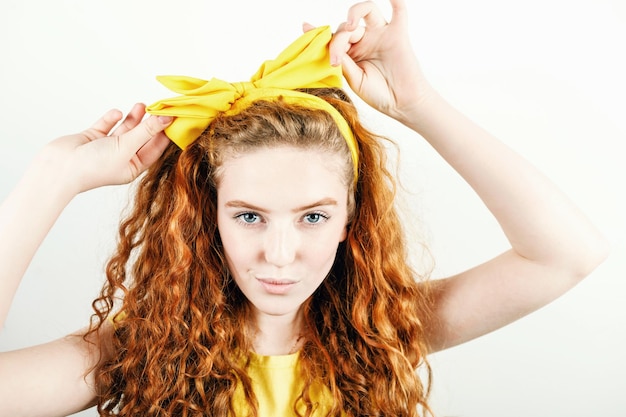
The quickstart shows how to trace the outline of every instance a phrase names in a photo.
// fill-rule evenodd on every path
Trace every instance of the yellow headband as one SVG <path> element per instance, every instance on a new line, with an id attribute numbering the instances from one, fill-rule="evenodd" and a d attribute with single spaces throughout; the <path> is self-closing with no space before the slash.
<path id="1" fill-rule="evenodd" d="M 258 100 L 282 99 L 286 102 L 328 112 L 333 118 L 345 139 L 351 153 L 354 165 L 355 181 L 358 175 L 358 148 L 352 131 L 347 122 L 333 106 L 319 97 L 294 90 L 304 88 L 315 88 L 342 87 L 342 75 L 340 67 L 331 66 L 328 45 L 332 37 L 331 27 L 325 26 L 306 32 L 290 45 L 274 60 L 266 61 L 249 82 L 230 83 L 214 78 L 209 81 L 183 76 L 161 76 L 156 78 L 165 86 L 181 96 L 159 101 L 147 107 L 146 112 L 155 115 L 174 116 L 175 120 L 165 131 L 170 139 L 183 149 L 196 140 L 218 114 L 236 114 Z"/>

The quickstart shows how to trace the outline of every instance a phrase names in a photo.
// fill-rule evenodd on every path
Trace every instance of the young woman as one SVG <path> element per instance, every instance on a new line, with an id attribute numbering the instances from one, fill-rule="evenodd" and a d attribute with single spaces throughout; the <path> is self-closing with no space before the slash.
<path id="1" fill-rule="evenodd" d="M 137 104 L 117 128 L 121 113 L 112 110 L 83 133 L 59 138 L 43 149 L 0 209 L 0 321 L 4 322 L 13 295 L 28 264 L 58 215 L 76 194 L 105 185 L 127 183 L 141 175 L 133 210 L 120 227 L 119 246 L 107 266 L 107 282 L 94 306 L 96 312 L 89 329 L 44 345 L 0 354 L 0 415 L 48 416 L 65 415 L 97 404 L 100 415 L 146 416 L 421 415 L 428 413 L 428 381 L 420 381 L 415 369 L 428 366 L 427 354 L 486 334 L 550 302 L 580 281 L 606 257 L 606 244 L 593 226 L 552 184 L 523 159 L 448 105 L 425 80 L 409 44 L 404 1 L 392 0 L 393 16 L 388 23 L 371 1 L 354 5 L 334 35 L 328 28 L 305 27 L 306 33 L 273 61 L 265 63 L 249 84 L 179 78 L 162 80 L 181 96 L 148 107 L 153 116 L 143 120 L 145 106 Z M 456 276 L 430 282 L 415 275 L 407 258 L 404 232 L 394 210 L 394 179 L 387 171 L 382 140 L 361 126 L 354 107 L 338 84 L 340 65 L 352 90 L 367 103 L 419 133 L 469 183 L 496 218 L 512 246 L 509 251 Z"/>

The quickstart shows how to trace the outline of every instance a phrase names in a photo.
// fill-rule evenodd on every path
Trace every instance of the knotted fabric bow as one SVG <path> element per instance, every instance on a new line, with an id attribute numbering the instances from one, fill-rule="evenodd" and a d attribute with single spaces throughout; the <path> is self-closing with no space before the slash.
<path id="1" fill-rule="evenodd" d="M 342 75 L 340 66 L 331 66 L 328 47 L 332 34 L 330 27 L 324 26 L 306 32 L 284 50 L 276 59 L 265 61 L 249 82 L 241 82 L 231 83 L 214 78 L 209 81 L 185 76 L 162 76 L 156 77 L 162 84 L 180 96 L 159 101 L 147 107 L 146 112 L 155 115 L 175 116 L 175 120 L 165 131 L 170 139 L 183 149 L 196 140 L 219 113 L 236 114 L 258 100 L 275 100 L 279 98 L 286 102 L 326 111 L 333 117 L 351 152 L 354 165 L 355 181 L 358 171 L 358 150 L 355 138 L 347 122 L 333 106 L 319 97 L 295 90 L 305 88 L 342 87 Z"/>

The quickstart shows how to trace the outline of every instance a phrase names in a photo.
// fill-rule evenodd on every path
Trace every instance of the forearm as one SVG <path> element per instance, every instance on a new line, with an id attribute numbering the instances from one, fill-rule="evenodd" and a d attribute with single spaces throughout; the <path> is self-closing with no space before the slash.
<path id="1" fill-rule="evenodd" d="M 572 269 L 571 274 L 585 276 L 605 255 L 606 249 L 605 242 L 596 229 L 580 211 L 555 185 L 522 157 L 457 111 L 435 92 L 431 91 L 423 97 L 419 113 L 402 115 L 401 121 L 424 137 L 434 148 L 467 182 L 476 192 L 498 221 L 516 253 L 522 257 L 547 266 Z"/>
<path id="2" fill-rule="evenodd" d="M 61 163 L 56 161 L 43 151 L 32 163 L 21 180 L 0 206 L 0 329 L 4 323 L 13 297 L 22 278 L 36 251 L 59 215 L 75 194 L 71 189 L 65 173 L 66 169 Z"/>

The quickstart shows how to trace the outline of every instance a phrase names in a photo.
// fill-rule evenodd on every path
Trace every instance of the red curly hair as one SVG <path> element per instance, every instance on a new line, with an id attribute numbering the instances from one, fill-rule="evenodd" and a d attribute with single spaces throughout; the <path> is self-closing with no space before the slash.
<path id="1" fill-rule="evenodd" d="M 354 185 L 352 159 L 342 136 L 329 114 L 280 102 L 258 102 L 238 115 L 217 117 L 198 140 L 184 151 L 171 144 L 161 159 L 149 169 L 137 186 L 134 208 L 120 226 L 118 248 L 106 267 L 107 281 L 93 305 L 95 311 L 87 337 L 96 334 L 120 310 L 124 318 L 116 321 L 110 352 L 95 368 L 100 416 L 231 416 L 235 414 L 231 400 L 237 385 L 241 384 L 253 416 L 257 415 L 256 399 L 246 369 L 246 354 L 253 344 L 248 322 L 253 318 L 249 304 L 229 275 L 216 222 L 217 184 L 223 159 L 255 148 L 285 144 L 345 155 L 345 179 L 350 188 L 348 239 L 340 244 L 334 265 L 324 282 L 302 306 L 308 331 L 299 358 L 304 389 L 298 401 L 306 405 L 306 417 L 314 410 L 308 390 L 320 379 L 328 387 L 333 403 L 329 416 L 419 416 L 430 412 L 427 402 L 430 373 L 424 327 L 432 318 L 432 301 L 426 284 L 408 264 L 404 234 L 394 207 L 396 184 L 387 169 L 386 154 L 381 138 L 370 133 L 359 121 L 356 109 L 342 89 L 314 89 L 306 92 L 318 95 L 336 107 L 352 127 L 359 149 L 358 182 Z M 426 384 L 416 373 L 421 366 L 427 371 Z"/>

